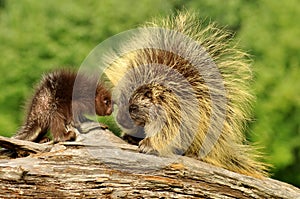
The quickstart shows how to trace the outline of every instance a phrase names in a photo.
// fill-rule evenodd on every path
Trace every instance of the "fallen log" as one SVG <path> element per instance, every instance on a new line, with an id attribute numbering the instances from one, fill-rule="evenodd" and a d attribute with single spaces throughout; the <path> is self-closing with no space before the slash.
<path id="1" fill-rule="evenodd" d="M 24 197 L 87 198 L 248 198 L 300 198 L 300 190 L 292 185 L 269 178 L 259 179 L 239 174 L 184 156 L 164 157 L 142 154 L 137 152 L 137 147 L 126 143 L 108 130 L 101 129 L 97 123 L 85 123 L 82 128 L 88 133 L 80 135 L 78 141 L 53 144 L 40 144 L 8 138 L 0 137 L 0 146 L 19 152 L 25 151 L 31 154 L 26 157 L 11 159 L 2 155 L 0 161 L 0 198 Z"/>

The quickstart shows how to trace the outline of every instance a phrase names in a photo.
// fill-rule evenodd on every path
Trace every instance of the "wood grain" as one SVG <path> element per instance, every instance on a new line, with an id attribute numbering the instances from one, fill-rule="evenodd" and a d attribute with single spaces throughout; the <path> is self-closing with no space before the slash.
<path id="1" fill-rule="evenodd" d="M 83 124 L 86 134 L 81 134 L 78 141 L 54 144 L 40 144 L 0 137 L 0 146 L 18 151 L 25 151 L 31 153 L 27 157 L 12 159 L 3 156 L 0 160 L 0 198 L 21 198 L 25 197 L 52 198 L 176 198 L 283 198 L 289 199 L 300 198 L 300 190 L 289 184 L 268 178 L 259 179 L 239 174 L 187 157 L 180 156 L 168 157 L 160 157 L 138 153 L 136 146 L 130 145 L 114 135 L 110 131 L 99 128 L 97 123 Z"/>

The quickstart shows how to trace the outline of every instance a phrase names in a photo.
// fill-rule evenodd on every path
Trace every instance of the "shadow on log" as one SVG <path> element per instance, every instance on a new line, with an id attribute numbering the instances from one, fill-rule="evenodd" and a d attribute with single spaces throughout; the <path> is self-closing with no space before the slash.
<path id="1" fill-rule="evenodd" d="M 88 133 L 80 135 L 78 141 L 54 144 L 40 144 L 8 138 L 0 137 L 0 146 L 10 149 L 14 149 L 17 153 L 28 152 L 29 156 L 22 158 L 10 159 L 1 155 L 0 164 L 0 198 L 25 197 L 33 197 L 42 198 L 46 197 L 91 198 L 248 198 L 300 198 L 300 190 L 292 185 L 268 178 L 259 179 L 239 174 L 220 168 L 205 163 L 188 157 L 176 156 L 167 158 L 137 153 L 137 147 L 126 143 L 107 130 L 102 130 L 97 123 L 86 123 L 81 126 Z"/>

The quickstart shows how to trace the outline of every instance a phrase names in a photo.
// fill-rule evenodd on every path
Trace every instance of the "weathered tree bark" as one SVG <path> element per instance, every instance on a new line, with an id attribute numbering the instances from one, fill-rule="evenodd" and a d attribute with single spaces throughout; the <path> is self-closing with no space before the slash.
<path id="1" fill-rule="evenodd" d="M 28 157 L 12 159 L 5 158 L 0 160 L 0 198 L 25 197 L 36 197 L 41 198 L 45 197 L 92 198 L 248 198 L 300 198 L 300 190 L 293 186 L 270 178 L 260 179 L 242 175 L 220 168 L 213 166 L 191 158 L 181 156 L 171 157 L 160 157 L 138 153 L 135 146 L 129 145 L 108 131 L 97 128 L 97 123 L 88 123 L 84 128 L 90 128 L 87 134 L 81 134 L 80 141 L 61 143 L 53 145 L 35 144 L 31 142 L 21 141 L 0 137 L 0 145 L 7 148 L 14 148 L 17 152 L 24 151 L 31 153 Z"/>

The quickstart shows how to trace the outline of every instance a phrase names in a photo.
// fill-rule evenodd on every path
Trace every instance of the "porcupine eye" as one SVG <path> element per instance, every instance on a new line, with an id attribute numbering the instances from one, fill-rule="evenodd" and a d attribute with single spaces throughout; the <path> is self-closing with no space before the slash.
<path id="1" fill-rule="evenodd" d="M 148 98 L 152 98 L 152 94 L 151 90 L 149 90 L 145 92 L 144 95 L 144 96 Z"/>
<path id="2" fill-rule="evenodd" d="M 106 106 L 109 106 L 110 104 L 110 100 L 106 98 L 107 99 L 103 99 L 105 100 L 103 101 Z"/>

